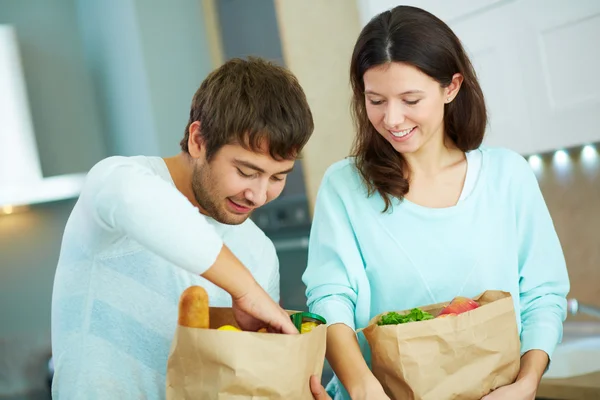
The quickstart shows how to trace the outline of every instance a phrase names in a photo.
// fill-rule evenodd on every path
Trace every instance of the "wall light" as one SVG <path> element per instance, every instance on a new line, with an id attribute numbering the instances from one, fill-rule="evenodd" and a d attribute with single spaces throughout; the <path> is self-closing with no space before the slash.
<path id="1" fill-rule="evenodd" d="M 595 162 L 598 158 L 598 153 L 594 145 L 587 145 L 583 147 L 581 155 L 583 162 L 588 163 L 590 164 Z"/>
<path id="2" fill-rule="evenodd" d="M 7 205 L 0 207 L 0 215 L 8 215 L 27 211 L 29 210 L 29 206 L 18 206 Z"/>
<path id="3" fill-rule="evenodd" d="M 569 157 L 568 153 L 564 150 L 559 150 L 555 152 L 553 159 L 554 163 L 559 167 L 565 167 L 569 162 Z"/>
<path id="4" fill-rule="evenodd" d="M 542 168 L 542 160 L 540 156 L 536 155 L 531 155 L 528 159 L 528 161 L 533 170 L 536 172 L 540 171 Z"/>

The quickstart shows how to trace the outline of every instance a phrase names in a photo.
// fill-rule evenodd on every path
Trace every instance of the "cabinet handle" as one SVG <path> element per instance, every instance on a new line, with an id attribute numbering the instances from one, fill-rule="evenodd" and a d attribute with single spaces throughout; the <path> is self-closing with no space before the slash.
<path id="1" fill-rule="evenodd" d="M 309 241 L 309 236 L 304 236 L 304 237 L 289 239 L 274 240 L 273 243 L 275 247 L 276 251 L 304 250 L 308 249 Z"/>

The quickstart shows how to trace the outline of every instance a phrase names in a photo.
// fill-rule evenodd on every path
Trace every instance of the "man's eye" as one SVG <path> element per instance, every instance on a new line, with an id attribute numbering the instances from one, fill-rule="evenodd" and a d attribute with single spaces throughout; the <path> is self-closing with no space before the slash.
<path id="1" fill-rule="evenodd" d="M 249 178 L 253 176 L 254 175 L 245 174 L 242 170 L 241 171 L 238 167 L 237 170 L 240 176 L 247 178 Z"/>
<path id="2" fill-rule="evenodd" d="M 282 177 L 272 176 L 271 179 L 276 182 L 279 182 L 284 180 L 284 178 Z"/>

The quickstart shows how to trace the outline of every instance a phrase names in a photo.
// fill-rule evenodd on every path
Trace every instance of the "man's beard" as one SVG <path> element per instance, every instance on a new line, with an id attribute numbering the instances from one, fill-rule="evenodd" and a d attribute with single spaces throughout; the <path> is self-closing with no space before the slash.
<path id="1" fill-rule="evenodd" d="M 249 214 L 243 215 L 238 215 L 228 212 L 225 208 L 224 203 L 225 199 L 221 201 L 218 192 L 216 179 L 212 178 L 212 172 L 209 163 L 203 166 L 198 165 L 194 166 L 192 181 L 192 189 L 196 200 L 204 212 L 217 221 L 224 224 L 233 225 L 237 225 L 243 223 L 249 216 Z"/>

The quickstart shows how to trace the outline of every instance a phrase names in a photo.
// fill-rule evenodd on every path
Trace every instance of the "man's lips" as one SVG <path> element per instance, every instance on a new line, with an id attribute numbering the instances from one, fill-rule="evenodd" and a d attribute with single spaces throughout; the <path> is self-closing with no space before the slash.
<path id="1" fill-rule="evenodd" d="M 252 209 L 252 207 L 241 205 L 230 199 L 227 199 L 233 209 L 238 212 L 243 213 L 247 213 L 251 211 Z"/>

